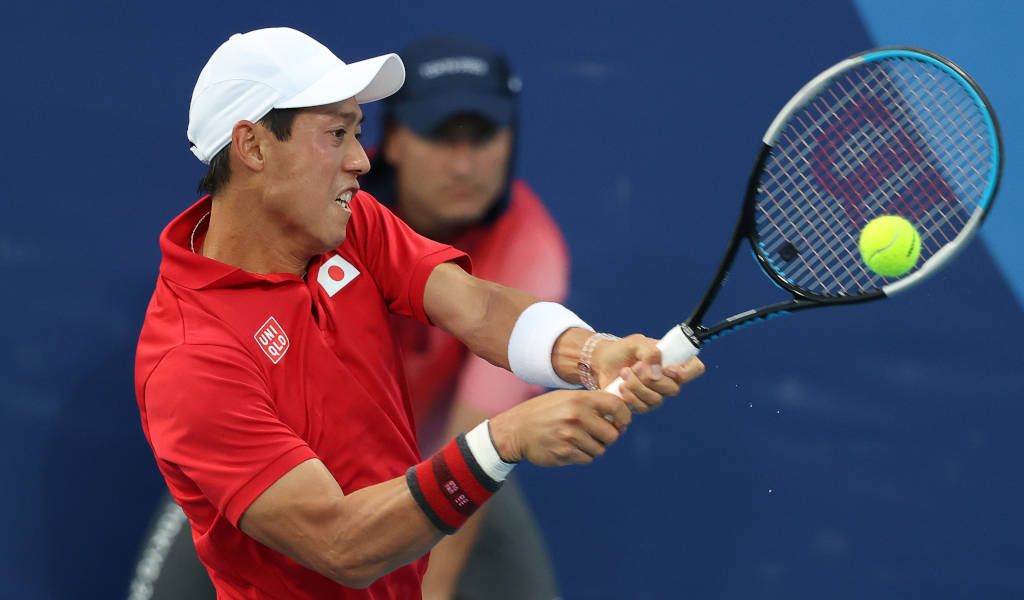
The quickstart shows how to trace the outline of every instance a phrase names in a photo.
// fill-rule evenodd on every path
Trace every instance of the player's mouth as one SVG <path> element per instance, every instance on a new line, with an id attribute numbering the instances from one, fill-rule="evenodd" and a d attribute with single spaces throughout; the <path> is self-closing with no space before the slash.
<path id="1" fill-rule="evenodd" d="M 350 210 L 349 204 L 354 194 L 354 190 L 347 190 L 335 199 L 335 203 L 342 207 L 342 208 L 346 210 Z"/>

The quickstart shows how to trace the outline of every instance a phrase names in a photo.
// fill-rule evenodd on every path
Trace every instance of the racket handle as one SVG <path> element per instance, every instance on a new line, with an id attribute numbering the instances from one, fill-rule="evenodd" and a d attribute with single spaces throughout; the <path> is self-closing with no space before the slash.
<path id="1" fill-rule="evenodd" d="M 684 363 L 699 353 L 699 346 L 688 326 L 682 324 L 672 328 L 656 344 L 662 354 L 662 366 L 678 365 Z M 620 397 L 619 386 L 624 380 L 619 376 L 603 390 Z"/>

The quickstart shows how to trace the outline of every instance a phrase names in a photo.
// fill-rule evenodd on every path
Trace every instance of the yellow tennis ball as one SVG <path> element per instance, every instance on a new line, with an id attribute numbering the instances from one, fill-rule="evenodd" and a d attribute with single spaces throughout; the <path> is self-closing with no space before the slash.
<path id="1" fill-rule="evenodd" d="M 920 256 L 921 240 L 917 231 L 907 219 L 896 215 L 884 215 L 871 220 L 861 231 L 859 247 L 864 262 L 874 272 L 886 277 L 896 277 L 904 274 L 912 269 Z"/>

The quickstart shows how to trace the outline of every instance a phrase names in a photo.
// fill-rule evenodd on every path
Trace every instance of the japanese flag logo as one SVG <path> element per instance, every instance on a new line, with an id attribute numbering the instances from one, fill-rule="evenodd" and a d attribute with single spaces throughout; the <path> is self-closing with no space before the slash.
<path id="1" fill-rule="evenodd" d="M 360 274 L 357 268 L 337 254 L 320 266 L 317 277 L 317 281 L 331 298 Z"/>

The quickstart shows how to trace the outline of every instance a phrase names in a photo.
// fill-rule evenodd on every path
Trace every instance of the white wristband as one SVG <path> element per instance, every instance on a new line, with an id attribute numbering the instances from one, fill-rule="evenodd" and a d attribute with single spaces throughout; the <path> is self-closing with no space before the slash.
<path id="1" fill-rule="evenodd" d="M 574 313 L 559 304 L 551 302 L 538 302 L 527 307 L 518 318 L 511 333 L 508 348 L 508 360 L 512 371 L 519 379 L 532 384 L 552 388 L 572 388 L 576 386 L 561 379 L 556 373 L 551 362 L 552 351 L 556 341 L 561 334 L 571 327 L 577 327 L 590 331 L 594 330 Z"/>
<path id="2" fill-rule="evenodd" d="M 502 460 L 494 444 L 489 431 L 489 421 L 485 420 L 465 435 L 466 443 L 481 469 L 494 481 L 503 482 L 518 463 L 508 463 Z"/>

